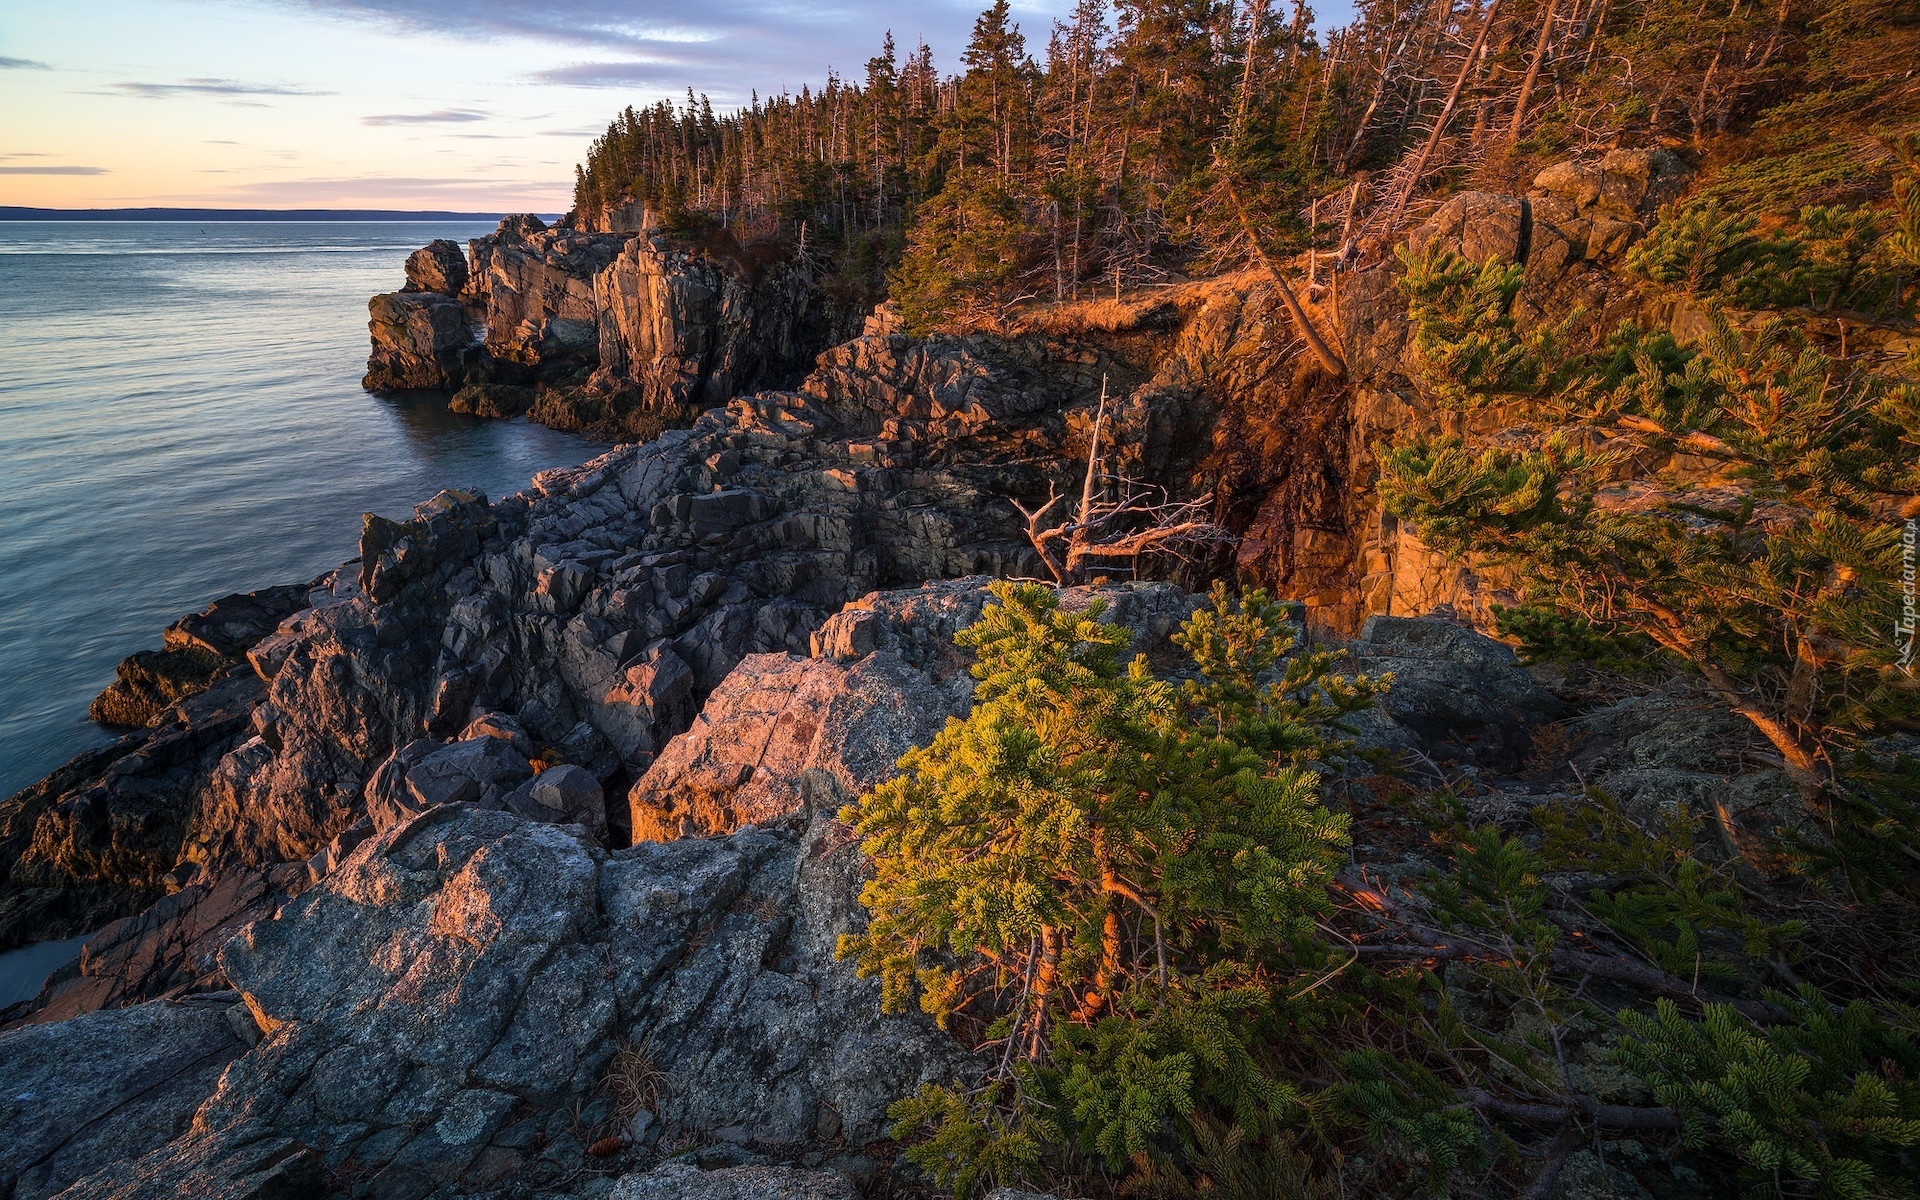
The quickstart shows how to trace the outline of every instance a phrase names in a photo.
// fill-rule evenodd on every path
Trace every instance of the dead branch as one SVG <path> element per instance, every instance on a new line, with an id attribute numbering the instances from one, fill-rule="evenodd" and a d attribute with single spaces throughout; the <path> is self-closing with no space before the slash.
<path id="1" fill-rule="evenodd" d="M 1420 184 L 1427 165 L 1466 84 L 1478 66 L 1487 37 L 1497 18 L 1501 0 L 1492 0 L 1481 22 L 1477 37 L 1468 50 L 1459 72 L 1422 148 L 1412 161 L 1404 182 L 1398 190 L 1384 223 L 1386 235 L 1391 236 L 1397 229 L 1399 219 L 1408 200 Z"/>
<path id="2" fill-rule="evenodd" d="M 1343 358 L 1333 350 L 1307 315 L 1288 281 L 1269 257 L 1260 242 L 1257 230 L 1236 189 L 1228 189 L 1241 225 L 1255 255 L 1273 282 L 1289 314 L 1318 361 L 1336 379 L 1345 379 L 1347 366 Z"/>
<path id="3" fill-rule="evenodd" d="M 1618 1129 L 1662 1130 L 1680 1128 L 1680 1116 L 1674 1109 L 1663 1107 L 1639 1107 L 1604 1104 L 1590 1096 L 1574 1094 L 1559 1097 L 1557 1103 L 1529 1103 L 1503 1100 L 1480 1088 L 1465 1088 L 1461 1093 L 1469 1107 L 1517 1120 L 1537 1123 L 1564 1124 L 1585 1118 L 1603 1127 Z"/>
<path id="4" fill-rule="evenodd" d="M 1071 516 L 1055 524 L 1047 524 L 1066 498 L 1050 485 L 1048 501 L 1031 510 L 1016 500 L 1013 505 L 1026 521 L 1026 536 L 1060 587 L 1083 582 L 1088 568 L 1101 561 L 1122 560 L 1135 564 L 1145 554 L 1167 554 L 1186 563 L 1233 539 L 1231 531 L 1211 519 L 1212 493 L 1184 501 L 1173 501 L 1164 490 L 1127 476 L 1107 474 L 1101 470 L 1101 437 L 1106 425 L 1107 385 L 1103 377 L 1101 398 L 1092 433 L 1079 504 Z"/>

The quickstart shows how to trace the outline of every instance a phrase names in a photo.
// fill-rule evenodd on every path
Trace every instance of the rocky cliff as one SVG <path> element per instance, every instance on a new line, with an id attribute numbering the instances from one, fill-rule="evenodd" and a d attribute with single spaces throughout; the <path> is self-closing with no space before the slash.
<path id="1" fill-rule="evenodd" d="M 977 337 L 905 338 L 879 312 L 859 337 L 817 348 L 837 319 L 800 262 L 514 219 L 467 250 L 436 242 L 408 260 L 408 290 L 376 299 L 370 386 L 459 386 L 468 407 L 593 424 L 682 405 L 706 408 L 690 426 L 614 450 L 503 499 L 447 490 L 400 520 L 366 516 L 358 558 L 314 582 L 224 599 L 175 625 L 164 652 L 128 662 L 102 710 L 135 729 L 0 805 L 0 945 L 108 925 L 0 1032 L 0 1140 L 23 1149 L 0 1165 L 0 1196 L 326 1195 L 850 1196 L 894 1171 L 885 1104 L 964 1065 L 966 1051 L 919 1018 L 881 1017 L 875 988 L 832 958 L 837 935 L 859 928 L 860 852 L 832 814 L 971 705 L 972 685 L 952 635 L 979 615 L 989 578 L 1042 573 L 1018 507 L 1078 486 L 1097 419 L 1108 470 L 1182 497 L 1208 492 L 1240 538 L 1232 563 L 1191 564 L 1180 583 L 1099 583 L 1067 591 L 1070 608 L 1099 597 L 1151 655 L 1198 601 L 1184 586 L 1225 567 L 1303 601 L 1303 635 L 1347 640 L 1362 670 L 1393 673 L 1396 685 L 1355 731 L 1363 746 L 1476 784 L 1471 804 L 1527 808 L 1596 783 L 1651 820 L 1677 791 L 1739 827 L 1769 828 L 1796 800 L 1780 772 L 1720 753 L 1751 733 L 1682 692 L 1616 699 L 1555 692 L 1469 625 L 1499 584 L 1434 560 L 1381 516 L 1370 487 L 1374 441 L 1425 416 L 1408 381 L 1404 308 L 1391 259 L 1308 301 L 1338 324 L 1353 379 L 1336 389 L 1303 361 L 1262 277 L 1230 276 L 1138 297 L 1097 321 L 1075 312 Z M 1546 171 L 1525 196 L 1456 195 L 1412 237 L 1525 263 L 1530 317 L 1632 304 L 1611 269 L 1677 179 L 1677 164 L 1655 152 Z M 1401 870 L 1408 852 L 1393 815 L 1350 779 L 1358 863 Z"/>
<path id="2" fill-rule="evenodd" d="M 966 1051 L 920 1017 L 882 1017 L 876 988 L 832 956 L 837 936 L 860 927 L 861 852 L 833 812 L 971 703 L 966 656 L 951 641 L 988 600 L 984 575 L 866 595 L 760 654 L 732 654 L 711 688 L 668 646 L 604 652 L 631 709 L 618 726 L 556 666 L 554 688 L 472 702 L 449 737 L 433 733 L 434 676 L 417 656 L 430 646 L 453 660 L 494 637 L 424 599 L 482 583 L 461 573 L 514 546 L 498 528 L 522 502 L 545 517 L 593 521 L 646 477 L 650 455 L 635 449 L 545 481 L 542 495 L 485 507 L 475 498 L 443 498 L 402 528 L 371 533 L 358 589 L 301 612 L 253 650 L 270 692 L 253 700 L 253 734 L 219 762 L 226 785 L 202 784 L 181 863 L 197 867 L 174 896 L 104 933 L 0 1034 L 0 1128 L 13 1148 L 0 1179 L 13 1198 L 209 1196 L 851 1196 L 901 1184 L 883 1110 L 892 1099 L 966 1068 Z M 1563 801 L 1569 788 L 1604 786 L 1642 820 L 1656 820 L 1676 790 L 1761 825 L 1796 801 L 1779 771 L 1729 773 L 1720 751 L 1745 738 L 1738 721 L 1682 694 L 1636 697 L 1578 714 L 1495 642 L 1447 620 L 1378 617 L 1352 645 L 1358 669 L 1394 675 L 1395 687 L 1354 729 L 1362 747 L 1477 781 L 1465 802 L 1484 815 Z M 1100 598 L 1140 651 L 1156 657 L 1199 598 L 1170 585 L 1126 583 L 1067 590 L 1070 609 Z M 1360 871 L 1409 872 L 1403 815 L 1369 796 L 1375 780 L 1346 779 Z M 626 567 L 563 600 L 553 586 L 505 599 L 516 627 L 583 611 Z M 617 731 L 676 728 L 654 753 L 618 743 Z M 558 693 L 583 719 L 553 744 Z M 396 636 L 377 654 L 380 633 L 432 624 L 437 637 Z M 1553 754 L 1535 753 L 1546 721 Z"/>
<path id="3" fill-rule="evenodd" d="M 1444 603 L 1484 623 L 1501 583 L 1435 559 L 1381 510 L 1372 490 L 1374 444 L 1400 430 L 1434 425 L 1410 378 L 1401 266 L 1385 252 L 1368 268 L 1314 281 L 1306 301 L 1319 322 L 1335 330 L 1351 371 L 1338 383 L 1317 372 L 1263 274 L 1249 273 L 1159 289 L 1117 302 L 1059 306 L 969 339 L 962 355 L 949 342 L 892 339 L 888 363 L 837 350 L 814 362 L 843 321 L 799 260 L 750 255 L 727 239 L 694 248 L 657 234 L 554 231 L 522 216 L 472 244 L 463 299 L 473 324 L 439 341 L 458 271 L 445 269 L 446 250 L 421 250 L 409 266 L 409 291 L 375 298 L 375 362 L 368 386 L 442 386 L 470 379 L 454 406 L 497 416 L 525 411 L 559 426 L 615 435 L 638 415 L 708 408 L 773 381 L 795 381 L 800 392 L 820 398 L 851 370 L 880 378 L 862 394 L 872 431 L 922 398 L 956 388 L 984 362 L 1022 367 L 1022 378 L 1109 380 L 1115 400 L 1105 468 L 1187 497 L 1205 494 L 1238 539 L 1232 570 L 1306 604 L 1315 627 L 1352 634 L 1370 612 L 1427 612 Z M 1521 194 L 1457 193 L 1406 237 L 1415 252 L 1439 245 L 1479 262 L 1495 254 L 1526 268 L 1518 314 L 1522 327 L 1575 312 L 1591 324 L 1631 314 L 1639 294 L 1618 272 L 1627 251 L 1688 179 L 1683 161 L 1666 150 L 1634 150 L 1549 167 Z M 1070 412 L 1065 432 L 1037 452 L 1060 458 L 1084 452 L 1087 432 Z M 870 336 L 892 330 L 885 308 L 868 321 Z"/>
<path id="4" fill-rule="evenodd" d="M 455 409 L 492 417 L 530 413 L 542 423 L 616 440 L 759 388 L 789 386 L 803 376 L 815 356 L 846 333 L 858 314 L 841 312 L 818 285 L 805 258 L 780 245 L 740 246 L 723 232 L 698 239 L 665 237 L 656 229 L 627 233 L 589 232 L 519 214 L 503 220 L 493 234 L 470 241 L 464 260 L 453 243 L 439 240 L 408 259 L 406 288 L 370 300 L 371 352 L 364 384 L 369 390 L 450 389 Z"/>

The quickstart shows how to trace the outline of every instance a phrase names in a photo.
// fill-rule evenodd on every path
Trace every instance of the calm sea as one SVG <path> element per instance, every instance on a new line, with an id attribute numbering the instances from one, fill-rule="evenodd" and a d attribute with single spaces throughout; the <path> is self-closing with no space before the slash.
<path id="1" fill-rule="evenodd" d="M 368 348 L 366 298 L 401 286 L 405 255 L 436 236 L 465 240 L 490 228 L 466 223 L 348 223 L 0 222 L 0 796 L 10 795 L 82 749 L 109 739 L 86 720 L 86 706 L 125 654 L 158 644 L 165 624 L 223 594 L 311 578 L 354 555 L 363 511 L 398 516 L 446 486 L 475 486 L 495 498 L 524 488 L 534 470 L 584 461 L 601 447 L 521 421 L 496 422 L 450 414 L 439 400 L 378 399 L 359 389 Z"/>

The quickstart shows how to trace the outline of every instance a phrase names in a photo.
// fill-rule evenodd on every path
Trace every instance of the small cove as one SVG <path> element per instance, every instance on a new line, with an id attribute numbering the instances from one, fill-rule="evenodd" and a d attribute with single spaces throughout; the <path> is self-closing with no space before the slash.
<path id="1" fill-rule="evenodd" d="M 0 1010 L 36 995 L 45 979 L 55 971 L 78 957 L 82 948 L 92 935 L 85 935 L 75 938 L 31 944 L 0 953 Z"/>
<path id="2" fill-rule="evenodd" d="M 74 754 L 112 736 L 86 720 L 87 701 L 113 678 L 114 664 L 134 650 L 158 647 L 164 625 L 224 594 L 312 578 L 355 554 L 362 512 L 399 516 L 445 487 L 475 487 L 495 498 L 525 488 L 533 471 L 585 461 L 604 446 L 521 421 L 492 421 L 450 413 L 441 397 L 376 398 L 358 386 L 368 350 L 366 298 L 401 286 L 406 254 L 437 236 L 463 240 L 489 231 L 481 222 L 0 222 L 0 567 L 0 798 L 28 785 Z"/>

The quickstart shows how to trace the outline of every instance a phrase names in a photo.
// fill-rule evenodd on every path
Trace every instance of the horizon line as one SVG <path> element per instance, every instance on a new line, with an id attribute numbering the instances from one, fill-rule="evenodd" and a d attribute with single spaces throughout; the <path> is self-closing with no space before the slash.
<path id="1" fill-rule="evenodd" d="M 139 215 L 161 220 L 171 216 L 203 220 L 227 218 L 296 219 L 303 217 L 358 217 L 364 219 L 387 219 L 408 218 L 496 220 L 514 214 L 514 210 L 460 210 L 330 207 L 285 208 L 139 205 L 66 208 L 44 206 L 0 205 L 0 220 L 68 219 Z"/>

